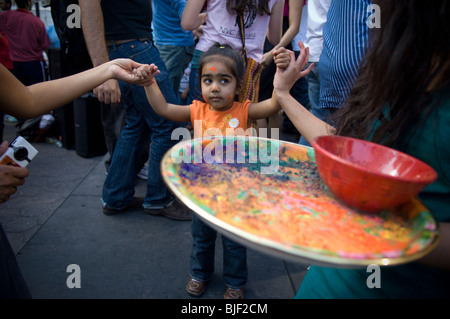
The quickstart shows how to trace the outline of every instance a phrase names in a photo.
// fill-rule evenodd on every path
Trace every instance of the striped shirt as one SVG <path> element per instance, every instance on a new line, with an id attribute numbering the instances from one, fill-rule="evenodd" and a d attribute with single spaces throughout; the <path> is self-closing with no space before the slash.
<path id="1" fill-rule="evenodd" d="M 342 106 L 351 89 L 353 83 L 356 77 L 359 64 L 366 51 L 366 47 L 369 29 L 366 21 L 372 12 L 367 12 L 368 6 L 372 4 L 372 0 L 333 0 L 329 9 L 326 22 L 323 31 L 324 42 L 319 64 L 320 84 L 320 108 L 338 108 Z"/>

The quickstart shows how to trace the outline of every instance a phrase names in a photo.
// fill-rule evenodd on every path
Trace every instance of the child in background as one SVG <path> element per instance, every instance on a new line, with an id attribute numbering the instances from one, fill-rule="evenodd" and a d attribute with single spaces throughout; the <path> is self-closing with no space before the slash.
<path id="1" fill-rule="evenodd" d="M 204 101 L 194 100 L 191 105 L 178 105 L 168 104 L 159 90 L 156 81 L 151 80 L 158 72 L 155 67 L 140 68 L 136 71 L 138 76 L 145 79 L 149 79 L 145 86 L 148 99 L 157 114 L 174 121 L 191 121 L 194 127 L 195 137 L 204 137 L 205 130 L 209 128 L 218 129 L 224 135 L 231 134 L 242 135 L 243 131 L 247 130 L 247 121 L 269 117 L 281 109 L 275 95 L 270 99 L 256 103 L 247 102 L 235 102 L 243 83 L 244 66 L 240 54 L 228 45 L 215 44 L 200 57 L 200 69 L 201 89 Z M 191 277 L 186 286 L 187 293 L 192 296 L 199 297 L 205 290 L 206 285 L 213 275 L 214 269 L 214 251 L 217 232 L 202 222 L 194 213 L 192 223 L 193 246 L 190 261 L 190 273 Z M 222 236 L 223 248 L 223 274 L 226 287 L 224 299 L 240 299 L 244 297 L 244 287 L 247 281 L 247 265 L 246 248 Z M 273 59 L 279 68 L 285 68 L 289 63 L 291 57 L 289 53 L 278 54 L 275 50 Z M 308 50 L 304 50 L 303 55 L 307 63 Z M 243 128 L 237 132 L 231 129 Z M 197 126 L 201 123 L 201 131 Z M 201 132 L 202 136 L 198 136 Z"/>

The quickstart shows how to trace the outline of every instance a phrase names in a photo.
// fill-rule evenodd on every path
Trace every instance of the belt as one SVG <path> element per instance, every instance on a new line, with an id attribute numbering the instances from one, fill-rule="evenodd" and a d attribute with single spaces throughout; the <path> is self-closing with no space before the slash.
<path id="1" fill-rule="evenodd" d="M 134 41 L 148 41 L 151 39 L 147 38 L 138 38 L 140 39 L 135 39 L 117 40 L 106 40 L 106 46 L 112 46 L 113 44 L 115 45 L 119 45 Z"/>

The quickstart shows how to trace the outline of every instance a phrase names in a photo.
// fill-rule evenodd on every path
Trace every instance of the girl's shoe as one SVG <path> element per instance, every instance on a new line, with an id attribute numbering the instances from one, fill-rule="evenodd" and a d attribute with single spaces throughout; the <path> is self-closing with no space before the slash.
<path id="1" fill-rule="evenodd" d="M 204 293 L 206 286 L 206 282 L 201 282 L 191 278 L 188 282 L 186 286 L 186 292 L 190 295 L 194 297 L 199 297 Z"/>
<path id="2" fill-rule="evenodd" d="M 225 294 L 224 295 L 224 299 L 243 299 L 244 297 L 244 289 L 242 288 L 238 289 L 230 288 L 226 288 Z"/>

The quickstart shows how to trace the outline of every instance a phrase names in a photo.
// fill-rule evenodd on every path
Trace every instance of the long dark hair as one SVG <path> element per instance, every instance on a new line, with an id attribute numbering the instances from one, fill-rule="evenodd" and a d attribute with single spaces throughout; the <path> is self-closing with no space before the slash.
<path id="1" fill-rule="evenodd" d="M 434 92 L 450 85 L 450 1 L 396 0 L 381 0 L 376 2 L 381 8 L 381 28 L 371 31 L 368 52 L 361 62 L 357 79 L 345 104 L 335 115 L 337 134 L 364 139 L 371 137 L 371 141 L 391 146 L 413 125 L 420 123 L 433 106 L 430 96 L 430 87 Z M 382 124 L 372 133 L 373 126 L 378 120 Z"/>
<path id="2" fill-rule="evenodd" d="M 256 8 L 257 13 L 261 15 L 267 14 L 268 16 L 271 13 L 268 4 L 269 0 L 227 0 L 227 4 L 226 4 L 228 12 L 233 15 L 236 14 L 243 14 L 243 13 L 251 8 Z"/>

